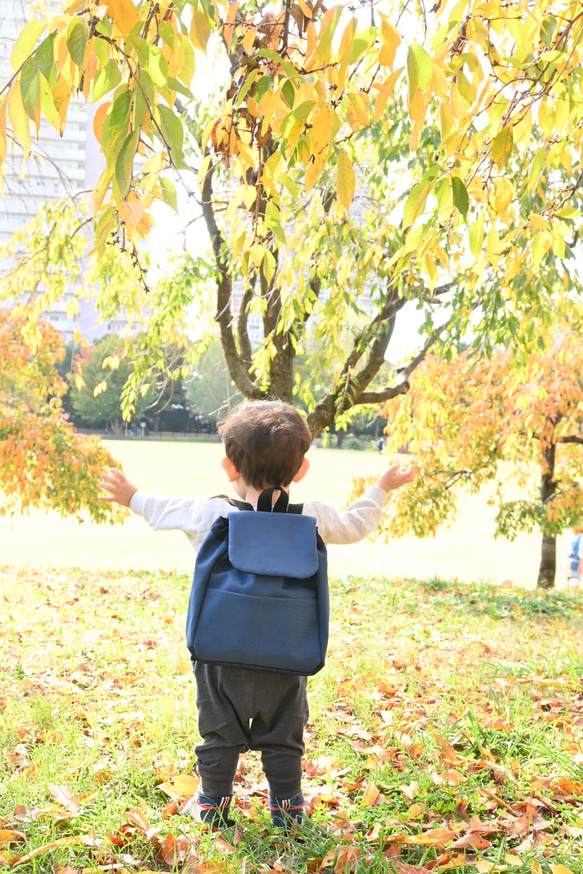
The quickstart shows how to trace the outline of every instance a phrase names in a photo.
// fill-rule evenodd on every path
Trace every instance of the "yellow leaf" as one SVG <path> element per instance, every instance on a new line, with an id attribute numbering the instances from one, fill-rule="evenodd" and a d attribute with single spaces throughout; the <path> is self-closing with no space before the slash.
<path id="1" fill-rule="evenodd" d="M 348 211 L 354 196 L 356 181 L 355 173 L 349 157 L 344 153 L 340 153 L 338 157 L 336 172 L 336 190 L 339 200 Z"/>
<path id="2" fill-rule="evenodd" d="M 551 862 L 550 867 L 553 874 L 573 874 L 573 872 L 564 865 L 560 863 L 558 864 L 552 864 Z"/>
<path id="3" fill-rule="evenodd" d="M 238 0 L 236 0 L 230 4 L 225 21 L 224 32 L 224 38 L 228 52 L 229 51 L 234 32 L 237 13 L 239 8 L 239 4 Z"/>
<path id="4" fill-rule="evenodd" d="M 255 28 L 251 27 L 252 28 L 248 29 L 243 40 L 243 48 L 246 53 L 250 54 L 254 44 L 257 32 Z"/>
<path id="5" fill-rule="evenodd" d="M 7 101 L 5 96 L 0 99 L 0 168 L 6 158 L 7 154 L 6 123 L 6 115 Z"/>
<path id="6" fill-rule="evenodd" d="M 260 267 L 264 257 L 265 251 L 263 247 L 258 242 L 251 247 L 250 252 L 250 256 L 253 263 L 256 267 Z"/>
<path id="7" fill-rule="evenodd" d="M 514 187 L 511 181 L 507 177 L 502 177 L 495 180 L 494 186 L 495 188 L 495 205 L 496 211 L 499 216 L 503 216 L 511 203 L 514 195 Z"/>
<path id="8" fill-rule="evenodd" d="M 93 207 L 94 215 L 97 215 L 107 192 L 114 173 L 106 168 L 102 173 L 94 187 L 93 194 Z"/>
<path id="9" fill-rule="evenodd" d="M 315 161 L 310 163 L 306 171 L 305 178 L 305 189 L 307 194 L 309 194 L 322 171 L 323 167 L 322 163 L 318 161 Z"/>
<path id="10" fill-rule="evenodd" d="M 335 127 L 338 123 L 335 111 L 332 107 L 327 107 L 320 112 L 316 117 L 310 131 L 310 143 L 313 154 L 317 155 L 330 146 Z"/>
<path id="11" fill-rule="evenodd" d="M 142 169 L 142 173 L 146 174 L 151 173 L 159 173 L 165 164 L 166 160 L 166 152 L 158 152 L 150 157 L 145 163 Z"/>
<path id="12" fill-rule="evenodd" d="M 138 224 L 143 217 L 145 211 L 143 203 L 136 197 L 134 197 L 122 202 L 118 206 L 118 211 L 121 219 L 126 225 L 133 226 Z M 118 368 L 110 368 L 114 370 Z"/>
<path id="13" fill-rule="evenodd" d="M 21 97 L 19 79 L 12 86 L 8 95 L 8 115 L 15 135 L 22 146 L 26 157 L 29 153 L 31 144 L 29 124 L 29 120 L 24 108 Z"/>
<path id="14" fill-rule="evenodd" d="M 78 345 L 81 341 L 81 334 L 78 328 L 73 333 L 73 342 Z"/>
<path id="15" fill-rule="evenodd" d="M 132 0 L 107 0 L 107 6 L 109 14 L 124 37 L 126 37 L 139 19 L 138 12 Z"/>
<path id="16" fill-rule="evenodd" d="M 381 13 L 381 25 L 380 29 L 381 49 L 379 59 L 379 63 L 384 66 L 388 66 L 392 69 L 394 62 L 396 51 L 401 42 L 401 36 L 389 21 L 387 16 Z"/>
<path id="17" fill-rule="evenodd" d="M 105 380 L 96 385 L 93 392 L 93 396 L 96 397 L 103 393 L 107 390 L 107 383 Z"/>
<path id="18" fill-rule="evenodd" d="M 499 169 L 503 168 L 513 148 L 513 131 L 512 127 L 506 127 L 501 129 L 494 139 L 492 146 L 492 159 Z"/>
<path id="19" fill-rule="evenodd" d="M 533 860 L 532 864 L 531 869 L 532 874 L 543 874 L 543 870 L 541 864 L 537 860 Z"/>
<path id="20" fill-rule="evenodd" d="M 211 30 L 209 22 L 202 8 L 199 6 L 192 14 L 189 32 L 190 39 L 194 47 L 206 54 L 207 45 Z"/>
<path id="21" fill-rule="evenodd" d="M 41 35 L 45 31 L 46 23 L 38 20 L 33 20 L 26 25 L 21 32 L 11 52 L 11 62 L 13 71 L 16 72 L 24 62 L 32 53 Z"/>
<path id="22" fill-rule="evenodd" d="M 75 385 L 78 391 L 81 391 L 85 385 L 85 381 L 80 373 L 76 373 L 78 374 L 75 374 L 74 379 Z"/>
<path id="23" fill-rule="evenodd" d="M 373 782 L 369 782 L 366 789 L 361 801 L 361 807 L 366 807 L 374 805 L 379 795 L 379 790 Z"/>
<path id="24" fill-rule="evenodd" d="M 353 112 L 359 127 L 367 127 L 369 122 L 368 115 L 368 108 L 362 95 L 358 93 L 351 93 L 347 95 L 350 102 L 350 106 Z"/>

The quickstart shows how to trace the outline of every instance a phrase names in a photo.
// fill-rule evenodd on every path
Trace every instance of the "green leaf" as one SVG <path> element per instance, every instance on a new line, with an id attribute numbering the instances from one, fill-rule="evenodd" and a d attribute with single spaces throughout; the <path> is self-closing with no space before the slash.
<path id="1" fill-rule="evenodd" d="M 172 49 L 174 48 L 174 30 L 170 23 L 166 21 L 162 21 L 159 25 L 158 31 L 163 42 L 167 45 Z"/>
<path id="2" fill-rule="evenodd" d="M 29 58 L 24 64 L 21 71 L 20 80 L 20 90 L 23 106 L 28 116 L 34 121 L 36 120 L 36 109 L 39 98 L 39 72 L 33 60 Z"/>
<path id="3" fill-rule="evenodd" d="M 193 94 L 190 89 L 184 86 L 177 78 L 169 77 L 167 81 L 168 88 L 169 88 L 173 91 L 177 92 L 188 98 L 190 100 L 194 100 Z"/>
<path id="4" fill-rule="evenodd" d="M 423 211 L 425 204 L 431 185 L 425 182 L 422 182 L 413 187 L 406 201 L 403 214 L 403 229 L 405 229 L 414 223 L 418 217 Z"/>
<path id="5" fill-rule="evenodd" d="M 325 63 L 330 59 L 332 48 L 332 40 L 343 10 L 342 6 L 338 5 L 326 13 L 322 21 L 323 29 L 321 33 L 316 51 L 317 57 Z"/>
<path id="6" fill-rule="evenodd" d="M 368 50 L 373 44 L 377 36 L 377 27 L 371 27 L 364 30 L 357 32 L 353 38 L 352 51 L 350 59 L 350 64 L 355 64 Z"/>
<path id="7" fill-rule="evenodd" d="M 92 102 L 98 101 L 107 93 L 116 87 L 121 81 L 121 73 L 116 63 L 111 59 L 96 75 L 93 80 L 91 88 L 91 96 Z"/>
<path id="8" fill-rule="evenodd" d="M 417 90 L 426 91 L 429 89 L 433 76 L 433 61 L 426 51 L 420 46 L 416 44 L 412 44 L 408 52 L 407 65 L 410 93 L 414 94 Z"/>
<path id="9" fill-rule="evenodd" d="M 164 177 L 160 177 L 159 181 L 161 189 L 163 202 L 170 206 L 175 212 L 178 212 L 176 188 L 172 181 Z"/>
<path id="10" fill-rule="evenodd" d="M 55 84 L 56 78 L 56 68 L 54 56 L 54 46 L 56 34 L 50 34 L 39 46 L 34 55 L 34 61 L 37 67 L 51 86 Z"/>
<path id="11" fill-rule="evenodd" d="M 150 77 L 146 71 L 142 69 L 137 73 L 137 84 L 135 90 L 135 101 L 134 124 L 136 128 L 141 127 L 147 114 L 154 103 L 155 95 L 154 87 Z"/>
<path id="12" fill-rule="evenodd" d="M 295 123 L 300 120 L 307 120 L 311 112 L 315 105 L 315 101 L 304 101 L 287 116 L 283 120 L 281 126 L 281 132 L 283 137 L 286 138 Z"/>
<path id="13" fill-rule="evenodd" d="M 266 91 L 273 86 L 273 81 L 270 77 L 266 76 L 262 76 L 259 80 L 255 88 L 253 95 L 254 100 L 258 102 Z"/>
<path id="14" fill-rule="evenodd" d="M 97 33 L 92 45 L 92 49 L 95 55 L 102 65 L 104 65 L 109 61 L 111 50 L 110 46 L 104 39 L 98 38 Z"/>
<path id="15" fill-rule="evenodd" d="M 195 71 L 195 53 L 191 42 L 185 34 L 179 34 L 179 38 L 183 51 L 184 59 L 182 68 L 180 72 L 180 79 L 189 87 Z"/>
<path id="16" fill-rule="evenodd" d="M 501 129 L 494 139 L 492 146 L 492 158 L 498 169 L 502 169 L 505 165 L 512 151 L 513 145 L 513 131 L 512 127 L 506 127 Z"/>
<path id="17" fill-rule="evenodd" d="M 469 232 L 469 238 L 470 250 L 475 257 L 478 257 L 482 250 L 484 235 L 484 222 L 485 220 L 484 211 L 481 211 L 478 216 L 477 220 L 472 225 Z"/>
<path id="18" fill-rule="evenodd" d="M 235 105 L 236 109 L 240 107 L 248 92 L 257 77 L 260 73 L 259 69 L 257 68 L 250 72 L 244 81 L 239 91 Z"/>
<path id="19" fill-rule="evenodd" d="M 112 186 L 112 194 L 115 201 L 119 202 L 125 198 L 127 194 L 131 180 L 133 165 L 139 138 L 139 130 L 134 130 L 125 141 L 120 151 L 115 164 L 115 174 Z"/>
<path id="20" fill-rule="evenodd" d="M 101 216 L 96 225 L 94 235 L 94 245 L 95 249 L 99 249 L 106 241 L 114 222 L 116 213 L 115 207 L 111 206 Z"/>
<path id="21" fill-rule="evenodd" d="M 26 25 L 21 32 L 12 50 L 11 57 L 12 68 L 15 73 L 18 70 L 27 58 L 31 55 L 38 40 L 46 28 L 46 23 L 38 20 L 33 20 Z"/>
<path id="22" fill-rule="evenodd" d="M 160 104 L 153 108 L 163 135 L 171 152 L 175 149 L 182 151 L 184 131 L 181 121 L 175 115 L 171 109 L 163 104 Z M 175 154 L 172 154 L 173 159 Z"/>
<path id="23" fill-rule="evenodd" d="M 465 186 L 462 180 L 457 176 L 453 176 L 451 180 L 452 193 L 454 205 L 465 219 L 469 208 L 469 197 Z"/>
<path id="24" fill-rule="evenodd" d="M 290 110 L 293 110 L 294 106 L 295 96 L 295 90 L 291 82 L 288 79 L 283 85 L 281 91 L 282 91 L 282 95 Z"/>
<path id="25" fill-rule="evenodd" d="M 88 36 L 87 26 L 81 18 L 76 17 L 71 20 L 67 30 L 66 44 L 73 62 L 80 68 L 83 66 L 84 57 Z"/>

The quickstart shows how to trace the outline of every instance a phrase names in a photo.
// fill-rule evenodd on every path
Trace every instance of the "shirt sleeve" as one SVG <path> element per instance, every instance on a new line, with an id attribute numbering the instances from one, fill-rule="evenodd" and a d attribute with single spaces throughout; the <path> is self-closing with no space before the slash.
<path id="1" fill-rule="evenodd" d="M 309 502 L 304 505 L 304 514 L 316 517 L 318 530 L 324 542 L 328 544 L 349 544 L 364 539 L 380 522 L 388 493 L 376 485 L 366 490 L 364 496 L 351 504 L 341 512 L 331 505 L 318 502 Z"/>
<path id="2" fill-rule="evenodd" d="M 153 530 L 179 530 L 185 533 L 194 548 L 199 548 L 215 519 L 222 515 L 227 515 L 230 509 L 227 500 L 220 498 L 205 500 L 194 498 L 177 498 L 154 493 L 144 493 L 137 490 L 132 497 L 130 503 L 130 509 L 138 515 L 142 516 Z"/>

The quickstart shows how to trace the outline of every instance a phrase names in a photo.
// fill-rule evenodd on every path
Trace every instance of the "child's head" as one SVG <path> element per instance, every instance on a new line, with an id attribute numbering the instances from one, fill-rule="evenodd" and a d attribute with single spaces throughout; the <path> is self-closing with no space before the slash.
<path id="1" fill-rule="evenodd" d="M 232 468 L 246 484 L 258 490 L 277 485 L 288 486 L 297 476 L 301 468 L 308 469 L 304 457 L 311 444 L 311 435 L 305 419 L 289 404 L 279 401 L 262 400 L 245 402 L 235 409 L 220 426 L 219 432 L 223 440 L 227 462 L 224 466 L 231 478 Z"/>

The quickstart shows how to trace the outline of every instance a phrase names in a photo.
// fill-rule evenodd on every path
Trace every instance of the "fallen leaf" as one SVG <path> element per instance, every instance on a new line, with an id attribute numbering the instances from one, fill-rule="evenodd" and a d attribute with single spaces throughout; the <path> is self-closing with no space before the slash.
<path id="1" fill-rule="evenodd" d="M 363 807 L 369 807 L 374 805 L 377 800 L 379 796 L 379 790 L 373 782 L 369 782 L 362 798 L 360 806 Z"/>

